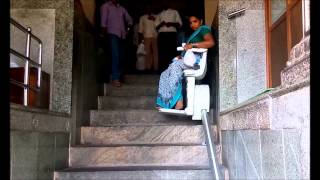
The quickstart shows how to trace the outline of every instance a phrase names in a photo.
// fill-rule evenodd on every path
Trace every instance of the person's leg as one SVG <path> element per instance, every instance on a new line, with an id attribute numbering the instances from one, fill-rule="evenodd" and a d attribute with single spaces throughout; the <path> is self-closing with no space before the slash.
<path id="1" fill-rule="evenodd" d="M 126 62 L 125 59 L 126 58 L 128 57 L 124 55 L 127 53 L 126 48 L 126 40 L 124 39 L 120 39 L 119 37 L 119 44 L 118 48 L 119 58 L 119 80 L 123 80 L 124 68 Z"/>
<path id="2" fill-rule="evenodd" d="M 157 42 L 157 38 L 152 38 L 152 47 L 153 63 L 153 69 L 156 71 L 158 71 L 158 49 Z"/>
<path id="3" fill-rule="evenodd" d="M 110 34 L 108 35 L 111 51 L 112 69 L 112 73 L 111 77 L 112 81 L 119 81 L 120 76 L 119 67 L 119 38 L 117 36 Z"/>
<path id="4" fill-rule="evenodd" d="M 179 110 L 183 109 L 183 100 L 179 100 L 179 102 L 178 100 L 175 106 L 175 109 Z"/>
<path id="5" fill-rule="evenodd" d="M 146 53 L 145 60 L 145 66 L 146 70 L 151 70 L 153 57 L 152 56 L 152 48 L 151 50 L 152 44 L 151 45 L 152 41 L 152 38 L 144 38 L 144 45 Z"/>

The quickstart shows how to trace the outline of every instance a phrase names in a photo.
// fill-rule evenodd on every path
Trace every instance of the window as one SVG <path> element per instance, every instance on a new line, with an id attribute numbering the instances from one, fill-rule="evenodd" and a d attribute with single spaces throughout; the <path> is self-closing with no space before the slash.
<path id="1" fill-rule="evenodd" d="M 268 87 L 275 87 L 281 85 L 281 71 L 286 67 L 286 63 L 289 57 L 290 52 L 291 48 L 298 43 L 299 43 L 303 36 L 302 8 L 302 0 L 265 0 L 266 8 L 266 21 L 267 55 L 267 59 Z"/>

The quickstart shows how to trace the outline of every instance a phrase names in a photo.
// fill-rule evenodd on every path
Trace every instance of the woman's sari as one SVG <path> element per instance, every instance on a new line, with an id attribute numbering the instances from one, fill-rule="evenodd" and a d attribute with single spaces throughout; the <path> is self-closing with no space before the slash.
<path id="1" fill-rule="evenodd" d="M 190 68 L 191 67 L 188 67 L 184 64 L 182 59 L 179 59 L 175 58 L 171 61 L 173 61 L 166 70 L 161 73 L 159 84 L 159 88 L 157 97 L 156 102 L 157 105 L 163 108 L 172 109 L 178 101 L 183 99 L 182 90 L 182 86 L 183 70 Z M 203 36 L 211 32 L 210 28 L 204 25 L 199 27 L 196 31 L 191 34 L 186 43 L 194 43 L 203 41 Z M 201 54 L 196 54 L 197 59 L 196 63 L 198 63 L 201 57 Z M 184 54 L 184 52 L 183 51 L 182 54 L 182 58 Z"/>

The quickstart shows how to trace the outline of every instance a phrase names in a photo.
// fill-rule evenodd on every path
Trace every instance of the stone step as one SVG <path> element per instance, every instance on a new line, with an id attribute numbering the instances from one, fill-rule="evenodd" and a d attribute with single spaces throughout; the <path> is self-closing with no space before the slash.
<path id="1" fill-rule="evenodd" d="M 138 126 L 151 125 L 198 125 L 203 123 L 200 121 L 196 121 L 192 120 L 190 116 L 181 116 L 169 115 L 161 113 L 156 110 L 138 110 L 140 109 L 132 110 L 128 109 L 123 111 L 115 110 L 90 110 L 90 126 L 111 126 L 134 125 Z"/>
<path id="2" fill-rule="evenodd" d="M 71 147 L 69 153 L 70 151 L 69 163 L 70 167 L 94 167 L 117 166 L 147 166 L 151 165 L 156 166 L 184 166 L 188 165 L 197 166 L 209 166 L 206 146 L 196 145 L 198 146 L 158 146 L 146 145 L 142 146 L 140 145 L 138 146 L 129 146 L 107 147 L 93 147 L 83 146 Z"/>
<path id="3" fill-rule="evenodd" d="M 160 75 L 145 75 L 141 74 L 143 75 L 125 75 L 124 78 L 124 83 L 127 84 L 148 84 L 157 85 L 159 83 Z"/>
<path id="4" fill-rule="evenodd" d="M 156 103 L 156 96 L 143 96 L 123 97 L 103 96 L 99 96 L 98 99 L 98 109 L 106 110 L 123 109 L 155 109 Z"/>
<path id="5" fill-rule="evenodd" d="M 205 144 L 205 140 L 204 133 L 202 125 L 186 126 L 181 125 L 177 126 L 129 126 L 107 127 L 81 127 L 81 144 L 86 145 L 110 145 L 143 144 L 168 144 L 166 145 L 175 144 L 186 144 L 201 145 Z M 217 126 L 212 126 L 214 134 L 214 138 L 215 144 L 217 141 Z"/>
<path id="6" fill-rule="evenodd" d="M 131 166 L 127 167 L 115 167 L 93 168 L 70 168 L 65 170 L 59 171 L 54 172 L 54 180 L 212 180 L 212 172 L 210 171 L 208 166 L 199 167 L 189 166 L 162 166 L 158 167 L 154 166 Z"/>
<path id="7" fill-rule="evenodd" d="M 152 96 L 156 97 L 156 96 L 158 92 L 158 87 L 157 85 L 139 84 L 134 85 L 124 84 L 120 87 L 114 87 L 110 84 L 107 84 L 105 87 L 105 95 L 108 96 L 127 96 L 125 97 L 132 96 Z"/>

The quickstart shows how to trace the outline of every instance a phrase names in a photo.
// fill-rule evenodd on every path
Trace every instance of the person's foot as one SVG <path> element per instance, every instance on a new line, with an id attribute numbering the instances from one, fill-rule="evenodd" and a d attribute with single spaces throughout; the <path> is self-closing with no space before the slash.
<path id="1" fill-rule="evenodd" d="M 117 87 L 121 87 L 121 84 L 119 80 L 113 80 L 112 82 L 112 86 Z"/>
<path id="2" fill-rule="evenodd" d="M 177 102 L 175 106 L 175 109 L 179 110 L 183 109 L 183 101 L 181 100 Z"/>

